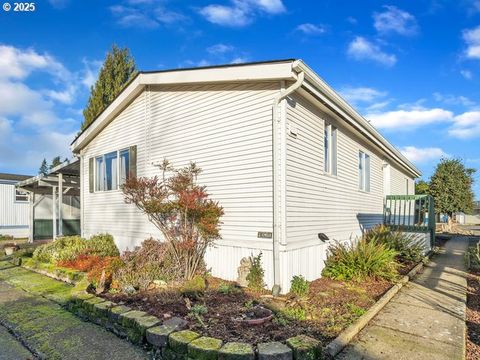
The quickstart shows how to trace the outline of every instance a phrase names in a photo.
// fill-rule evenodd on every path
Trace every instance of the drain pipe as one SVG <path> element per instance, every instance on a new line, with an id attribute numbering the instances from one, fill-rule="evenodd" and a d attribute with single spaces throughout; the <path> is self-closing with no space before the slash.
<path id="1" fill-rule="evenodd" d="M 273 257 L 274 281 L 273 294 L 277 295 L 281 292 L 280 261 L 280 246 L 286 245 L 286 149 L 286 112 L 282 101 L 289 95 L 301 87 L 305 77 L 305 73 L 301 71 L 297 73 L 297 78 L 294 84 L 281 91 L 279 95 L 275 97 L 272 109 L 273 123 Z M 300 63 L 297 59 L 292 65 L 292 70 L 297 71 Z"/>

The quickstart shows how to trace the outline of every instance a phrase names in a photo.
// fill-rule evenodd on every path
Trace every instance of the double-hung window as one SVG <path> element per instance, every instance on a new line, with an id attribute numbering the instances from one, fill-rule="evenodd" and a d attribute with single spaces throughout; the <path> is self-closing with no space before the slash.
<path id="1" fill-rule="evenodd" d="M 130 149 L 124 149 L 119 151 L 115 151 L 99 156 L 95 157 L 95 191 L 107 191 L 116 190 L 127 181 L 130 171 Z"/>
<path id="2" fill-rule="evenodd" d="M 324 172 L 333 175 L 337 175 L 337 128 L 331 124 L 325 123 L 324 132 Z"/>
<path id="3" fill-rule="evenodd" d="M 370 156 L 362 151 L 359 151 L 359 189 L 363 191 L 369 192 L 370 190 Z"/>
<path id="4" fill-rule="evenodd" d="M 17 189 L 15 189 L 15 201 L 18 202 L 27 202 L 28 200 L 28 193 Z"/>

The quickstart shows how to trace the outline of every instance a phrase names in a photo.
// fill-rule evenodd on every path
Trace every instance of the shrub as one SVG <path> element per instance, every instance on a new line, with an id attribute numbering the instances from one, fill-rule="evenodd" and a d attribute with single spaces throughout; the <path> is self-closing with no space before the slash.
<path id="1" fill-rule="evenodd" d="M 163 173 L 161 180 L 157 177 L 151 178 L 129 178 L 122 188 L 126 202 L 135 206 L 148 216 L 149 220 L 162 232 L 176 262 L 175 266 L 182 269 L 184 278 L 188 280 L 194 277 L 199 271 L 207 248 L 213 244 L 215 240 L 220 238 L 220 219 L 223 214 L 223 208 L 210 199 L 205 187 L 197 184 L 197 177 L 202 171 L 193 163 L 181 169 L 174 169 L 166 159 L 160 167 Z M 167 172 L 173 173 L 171 177 L 166 177 Z"/>
<path id="2" fill-rule="evenodd" d="M 260 252 L 257 256 L 253 256 L 253 254 L 249 257 L 250 263 L 250 269 L 246 279 L 248 283 L 248 288 L 258 291 L 262 290 L 265 286 L 264 277 L 264 270 L 262 267 L 261 257 L 262 259 L 262 253 Z"/>
<path id="3" fill-rule="evenodd" d="M 300 297 L 303 297 L 308 295 L 309 291 L 309 283 L 303 276 L 299 275 L 300 276 L 294 276 L 291 281 L 291 286 L 290 291 L 294 294 Z"/>
<path id="4" fill-rule="evenodd" d="M 43 262 L 47 262 L 55 264 L 61 262 L 71 262 L 81 255 L 93 255 L 101 257 L 107 257 L 118 256 L 119 252 L 111 235 L 103 234 L 92 236 L 88 241 L 78 236 L 73 236 L 61 237 L 47 244 L 38 247 L 32 256 L 37 260 Z"/>
<path id="5" fill-rule="evenodd" d="M 143 242 L 141 246 L 137 247 L 132 251 L 126 251 L 121 257 L 122 266 L 118 267 L 114 273 L 112 281 L 116 288 L 122 289 L 128 286 L 132 286 L 137 289 L 146 289 L 153 280 L 176 280 L 181 277 L 181 270 L 176 267 L 168 248 L 168 245 L 153 239 L 148 239 Z"/>
<path id="6" fill-rule="evenodd" d="M 424 249 L 421 242 L 399 231 L 393 231 L 388 226 L 380 225 L 368 230 L 363 237 L 369 242 L 374 242 L 382 244 L 396 251 L 397 251 L 399 260 L 415 261 L 416 262 L 422 260 Z"/>
<path id="7" fill-rule="evenodd" d="M 366 241 L 363 237 L 355 243 L 343 244 L 339 242 L 332 244 L 329 249 L 329 254 L 325 263 L 325 267 L 322 274 L 327 277 L 338 280 L 354 280 L 359 281 L 370 277 L 391 280 L 397 276 L 398 263 L 394 260 L 398 254 L 396 251 L 388 247 L 383 244 L 372 241 Z"/>
<path id="8" fill-rule="evenodd" d="M 14 237 L 10 235 L 8 235 L 0 234 L 0 241 L 13 241 L 14 239 Z"/>
<path id="9" fill-rule="evenodd" d="M 59 238 L 47 244 L 40 246 L 34 251 L 33 258 L 37 260 L 42 262 L 46 262 L 55 264 L 59 261 L 70 261 L 74 260 L 77 256 L 84 252 L 87 248 L 85 240 L 77 236 L 68 236 Z"/>
<path id="10" fill-rule="evenodd" d="M 233 284 L 227 283 L 222 282 L 219 286 L 218 288 L 218 292 L 223 294 L 226 295 L 230 295 L 239 293 L 242 291 L 238 287 Z"/>
<path id="11" fill-rule="evenodd" d="M 111 287 L 113 279 L 113 275 L 117 270 L 123 266 L 123 263 L 119 257 L 103 257 L 97 262 L 93 263 L 88 273 L 87 278 L 94 288 L 97 288 L 101 280 L 103 273 L 105 283 L 103 285 L 105 290 Z"/>
<path id="12" fill-rule="evenodd" d="M 282 310 L 282 314 L 288 319 L 293 320 L 306 320 L 307 316 L 307 314 L 306 310 L 300 307 L 288 307 Z"/>
<path id="13" fill-rule="evenodd" d="M 183 295 L 196 298 L 197 297 L 204 293 L 207 287 L 207 285 L 204 277 L 200 276 L 201 275 L 197 275 L 191 279 L 186 281 L 181 290 Z"/>
<path id="14" fill-rule="evenodd" d="M 98 234 L 93 236 L 87 241 L 88 253 L 96 255 L 102 257 L 114 257 L 120 255 L 118 248 L 115 244 L 113 236 L 109 234 Z"/>

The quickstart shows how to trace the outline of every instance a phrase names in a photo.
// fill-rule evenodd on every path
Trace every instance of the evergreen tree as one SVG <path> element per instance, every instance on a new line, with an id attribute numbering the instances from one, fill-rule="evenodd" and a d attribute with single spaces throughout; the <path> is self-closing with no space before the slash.
<path id="1" fill-rule="evenodd" d="M 39 169 L 39 170 L 38 174 L 43 175 L 47 175 L 49 170 L 49 168 L 46 159 L 44 158 Z"/>
<path id="2" fill-rule="evenodd" d="M 59 165 L 63 163 L 62 162 L 60 156 L 55 156 L 57 157 L 54 157 L 51 164 L 49 168 L 50 170 Z"/>
<path id="3" fill-rule="evenodd" d="M 444 213 L 451 217 L 454 212 L 463 212 L 470 213 L 473 209 L 473 204 L 474 194 L 472 189 L 473 181 L 473 175 L 476 169 L 466 168 L 462 161 L 457 159 L 442 159 L 437 166 L 435 171 L 430 180 L 430 185 L 429 194 L 433 196 L 435 201 L 435 209 L 436 213 Z"/>
<path id="4" fill-rule="evenodd" d="M 100 71 L 96 83 L 92 86 L 87 105 L 83 112 L 84 118 L 81 128 L 84 129 L 111 103 L 124 87 L 137 73 L 135 62 L 128 48 L 120 48 L 113 44 L 111 51 L 108 54 Z"/>
<path id="5" fill-rule="evenodd" d="M 424 195 L 429 194 L 429 185 L 426 181 L 422 180 L 419 180 L 415 185 L 415 194 L 418 195 Z"/>

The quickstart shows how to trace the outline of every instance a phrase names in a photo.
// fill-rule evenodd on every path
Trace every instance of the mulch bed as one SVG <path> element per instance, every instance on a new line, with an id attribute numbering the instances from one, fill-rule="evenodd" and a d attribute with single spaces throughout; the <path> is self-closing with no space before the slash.
<path id="1" fill-rule="evenodd" d="M 204 327 L 194 316 L 190 315 L 185 299 L 178 290 L 164 290 L 158 289 L 140 292 L 134 295 L 114 294 L 105 294 L 104 297 L 117 303 L 122 303 L 135 309 L 141 310 L 161 318 L 173 316 L 178 316 L 188 320 L 190 329 L 212 337 L 220 338 L 225 341 L 238 341 L 254 344 L 270 341 L 283 341 L 299 334 L 309 335 L 326 343 L 336 337 L 340 331 L 353 322 L 371 306 L 393 285 L 389 282 L 380 280 L 371 280 L 359 283 L 350 283 L 332 280 L 327 278 L 320 278 L 310 283 L 310 294 L 304 299 L 298 299 L 292 296 L 274 298 L 269 295 L 254 293 L 244 289 L 234 294 L 224 294 L 218 291 L 218 284 L 222 282 L 217 279 L 213 279 L 205 293 L 197 299 L 193 298 L 189 300 L 191 306 L 198 304 L 207 306 L 208 313 L 203 316 Z M 287 319 L 283 316 L 261 325 L 248 325 L 235 320 L 247 311 L 246 304 L 260 304 L 273 310 L 277 313 L 285 309 L 303 309 L 307 315 L 304 320 Z"/>
<path id="2" fill-rule="evenodd" d="M 466 315 L 467 327 L 466 360 L 475 360 L 480 359 L 480 272 L 471 272 L 467 279 L 467 308 Z"/>

